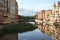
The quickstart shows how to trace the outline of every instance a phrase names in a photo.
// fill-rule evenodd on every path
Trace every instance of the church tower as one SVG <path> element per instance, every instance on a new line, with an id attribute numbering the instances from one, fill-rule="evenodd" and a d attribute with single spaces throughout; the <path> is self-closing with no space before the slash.
<path id="1" fill-rule="evenodd" d="M 57 19 L 57 12 L 56 14 L 57 10 L 57 7 L 55 3 L 55 1 L 53 7 L 52 11 L 54 15 L 53 14 L 54 19 L 54 23 Z"/>

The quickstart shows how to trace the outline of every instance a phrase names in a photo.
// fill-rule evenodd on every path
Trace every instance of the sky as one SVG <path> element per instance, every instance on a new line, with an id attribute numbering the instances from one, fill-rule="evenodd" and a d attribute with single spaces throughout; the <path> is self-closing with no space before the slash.
<path id="1" fill-rule="evenodd" d="M 18 5 L 19 9 L 23 8 L 24 9 L 37 11 L 45 10 L 52 9 L 54 2 L 57 3 L 59 1 L 60 1 L 60 0 L 16 0 L 18 3 Z"/>

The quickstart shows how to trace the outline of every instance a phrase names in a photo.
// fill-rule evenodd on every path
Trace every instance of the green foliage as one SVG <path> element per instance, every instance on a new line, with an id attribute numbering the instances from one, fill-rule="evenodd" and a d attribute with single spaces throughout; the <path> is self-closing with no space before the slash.
<path id="1" fill-rule="evenodd" d="M 20 16 L 19 14 L 19 19 L 34 19 L 36 17 L 34 16 Z"/>
<path id="2" fill-rule="evenodd" d="M 18 32 L 22 33 L 20 32 L 30 31 L 36 29 L 36 27 L 34 25 L 24 22 L 19 23 L 21 22 L 17 23 L 19 24 L 10 25 L 9 28 L 5 28 L 1 30 L 0 31 L 1 36 L 3 34 L 12 33 Z"/>

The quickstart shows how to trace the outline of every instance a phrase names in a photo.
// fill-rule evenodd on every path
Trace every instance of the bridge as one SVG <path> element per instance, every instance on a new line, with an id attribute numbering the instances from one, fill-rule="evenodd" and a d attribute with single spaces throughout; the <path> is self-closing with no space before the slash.
<path id="1" fill-rule="evenodd" d="M 35 22 L 35 19 L 20 19 L 17 21 L 22 22 Z"/>

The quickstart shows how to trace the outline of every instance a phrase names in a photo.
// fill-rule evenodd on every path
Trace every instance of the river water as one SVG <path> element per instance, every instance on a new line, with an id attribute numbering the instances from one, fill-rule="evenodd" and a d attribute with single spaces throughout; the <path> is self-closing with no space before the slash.
<path id="1" fill-rule="evenodd" d="M 42 33 L 40 30 L 36 29 L 35 30 L 26 32 L 20 33 L 18 33 L 18 40 L 51 40 L 51 37 L 47 35 Z"/>
<path id="2" fill-rule="evenodd" d="M 18 33 L 18 40 L 51 40 L 51 37 L 47 35 L 42 33 L 39 29 L 34 29 L 36 30 L 26 32 L 20 33 Z M 32 22 L 28 22 L 26 23 L 30 23 L 34 25 L 36 23 Z"/>
<path id="3" fill-rule="evenodd" d="M 29 31 L 21 33 L 8 34 L 4 35 L 0 38 L 0 40 L 51 40 L 51 36 L 49 36 L 43 33 L 37 28 L 38 29 L 32 30 L 34 31 Z M 36 23 L 32 22 L 28 22 L 34 25 Z"/>

